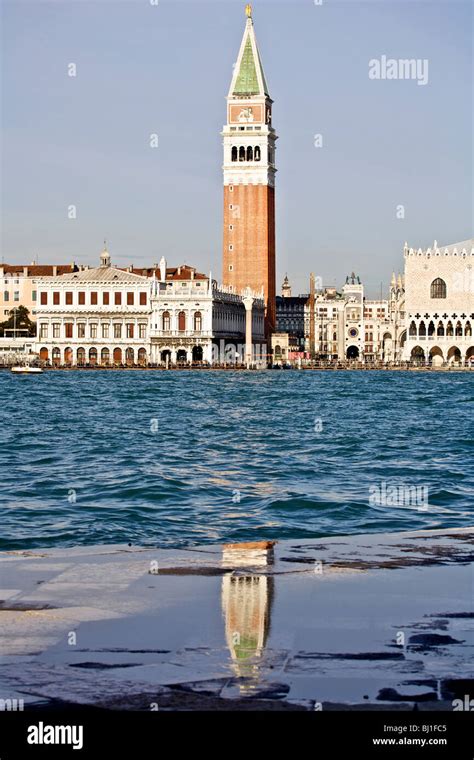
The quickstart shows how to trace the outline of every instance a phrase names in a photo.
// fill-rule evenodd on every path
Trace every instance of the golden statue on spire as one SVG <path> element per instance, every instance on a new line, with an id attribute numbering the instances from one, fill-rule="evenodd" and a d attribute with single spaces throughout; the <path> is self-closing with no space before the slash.
<path id="1" fill-rule="evenodd" d="M 252 8 L 251 4 L 247 4 L 245 9 L 246 15 L 248 18 L 252 18 Z"/>

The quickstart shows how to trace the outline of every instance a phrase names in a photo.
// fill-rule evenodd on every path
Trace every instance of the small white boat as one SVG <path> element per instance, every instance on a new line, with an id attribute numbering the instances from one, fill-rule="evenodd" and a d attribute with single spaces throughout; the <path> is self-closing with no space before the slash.
<path id="1" fill-rule="evenodd" d="M 11 372 L 17 374 L 36 374 L 43 373 L 43 369 L 37 366 L 33 366 L 27 364 L 23 365 L 14 366 L 11 368 Z"/>

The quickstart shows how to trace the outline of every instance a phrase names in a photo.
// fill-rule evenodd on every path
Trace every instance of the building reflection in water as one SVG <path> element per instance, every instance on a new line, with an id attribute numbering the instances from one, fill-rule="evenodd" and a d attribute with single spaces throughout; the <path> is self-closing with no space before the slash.
<path id="1" fill-rule="evenodd" d="M 226 640 L 232 660 L 232 666 L 236 676 L 247 679 L 240 686 L 241 692 L 250 691 L 258 684 L 262 662 L 262 658 L 268 637 L 274 592 L 274 578 L 270 575 L 244 574 L 236 575 L 230 573 L 222 578 L 222 606 L 225 623 Z M 223 564 L 241 568 L 268 565 L 273 561 L 272 552 L 241 551 L 224 551 Z"/>

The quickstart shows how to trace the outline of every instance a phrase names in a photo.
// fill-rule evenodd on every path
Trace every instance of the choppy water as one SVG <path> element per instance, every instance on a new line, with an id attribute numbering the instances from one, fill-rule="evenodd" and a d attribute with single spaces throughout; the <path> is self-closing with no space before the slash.
<path id="1" fill-rule="evenodd" d="M 474 373 L 339 372 L 95 371 L 56 371 L 37 376 L 14 376 L 4 370 L 0 374 L 0 549 L 126 542 L 164 546 L 268 538 L 308 538 L 327 535 L 472 525 L 474 508 L 473 483 L 473 427 Z M 387 486 L 420 487 L 418 504 L 412 495 L 376 499 L 373 488 Z M 429 507 L 425 506 L 422 487 L 427 487 Z"/>

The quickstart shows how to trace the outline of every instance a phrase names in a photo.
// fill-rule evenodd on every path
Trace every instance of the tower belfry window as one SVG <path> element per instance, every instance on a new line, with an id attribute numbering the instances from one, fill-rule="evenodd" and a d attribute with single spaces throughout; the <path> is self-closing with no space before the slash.
<path id="1" fill-rule="evenodd" d="M 232 153 L 231 158 L 232 162 L 236 162 L 238 157 L 237 151 L 237 147 L 235 146 L 233 147 L 232 148 Z"/>
<path id="2" fill-rule="evenodd" d="M 239 161 L 245 161 L 245 147 L 243 146 L 242 145 L 239 149 Z"/>
<path id="3" fill-rule="evenodd" d="M 254 156 L 254 160 L 256 161 L 260 161 L 261 159 L 261 151 L 259 146 L 257 146 L 255 147 Z"/>
<path id="4" fill-rule="evenodd" d="M 253 148 L 250 146 L 248 146 L 247 149 L 247 161 L 252 161 L 253 159 Z"/>

